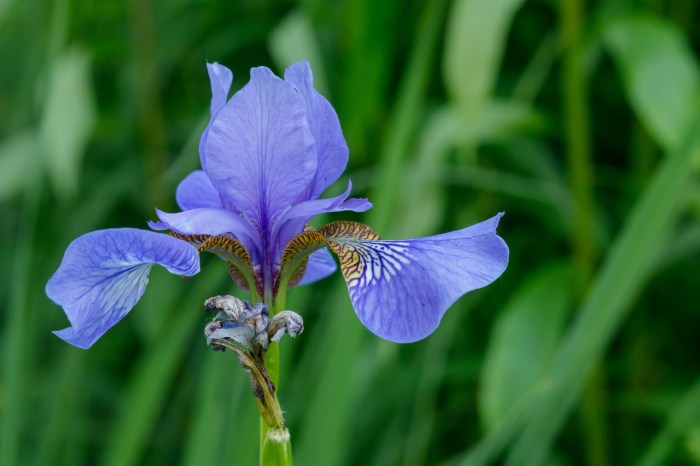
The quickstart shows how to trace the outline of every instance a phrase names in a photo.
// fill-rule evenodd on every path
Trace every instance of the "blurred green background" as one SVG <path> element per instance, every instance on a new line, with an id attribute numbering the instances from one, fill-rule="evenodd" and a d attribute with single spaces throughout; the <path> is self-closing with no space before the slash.
<path id="1" fill-rule="evenodd" d="M 230 353 L 212 353 L 203 341 L 204 298 L 233 291 L 223 261 L 203 256 L 203 273 L 186 282 L 154 268 L 148 290 L 134 311 L 87 352 L 73 348 L 49 333 L 68 325 L 64 314 L 42 291 L 71 240 L 91 230 L 117 226 L 145 227 L 157 207 L 175 211 L 174 188 L 199 162 L 196 144 L 208 118 L 210 91 L 205 62 L 218 61 L 234 70 L 236 90 L 248 80 L 248 68 L 264 64 L 279 72 L 299 58 L 311 61 L 318 87 L 336 107 L 351 151 L 349 168 L 331 195 L 353 179 L 356 196 L 368 196 L 376 207 L 362 216 L 334 215 L 365 221 L 386 238 L 405 238 L 455 230 L 505 210 L 499 231 L 511 248 L 510 266 L 497 283 L 459 299 L 430 338 L 411 345 L 389 344 L 371 335 L 355 318 L 341 275 L 290 292 L 288 306 L 304 315 L 306 332 L 284 343 L 280 392 L 299 465 L 621 465 L 700 464 L 700 177 L 700 74 L 698 63 L 700 6 L 693 0 L 506 0 L 266 1 L 208 2 L 192 0 L 67 1 L 0 1 L 0 304 L 0 465 L 255 465 L 258 459 L 258 417 L 249 382 Z"/>

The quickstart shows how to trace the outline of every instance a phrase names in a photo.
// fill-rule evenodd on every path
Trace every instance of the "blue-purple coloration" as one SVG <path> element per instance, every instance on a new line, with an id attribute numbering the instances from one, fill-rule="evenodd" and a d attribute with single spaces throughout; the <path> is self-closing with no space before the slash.
<path id="1" fill-rule="evenodd" d="M 436 329 L 445 311 L 463 294 L 487 285 L 500 276 L 508 262 L 508 249 L 505 242 L 494 233 L 502 213 L 490 219 L 462 230 L 431 237 L 397 241 L 358 241 L 353 245 L 365 266 L 360 277 L 347 281 L 352 303 L 362 323 L 380 337 L 395 342 L 411 342 L 425 337 Z"/>
<path id="2" fill-rule="evenodd" d="M 59 268 L 47 284 L 46 291 L 48 297 L 63 307 L 72 327 L 54 333 L 68 342 L 82 348 L 88 348 L 103 334 L 127 314 L 144 293 L 151 267 L 155 264 L 163 266 L 170 272 L 179 275 L 190 276 L 199 272 L 199 258 L 197 250 L 187 243 L 169 236 L 136 229 L 125 228 L 95 231 L 79 237 L 69 245 Z"/>
<path id="3" fill-rule="evenodd" d="M 231 235 L 247 248 L 256 284 L 266 302 L 272 302 L 279 279 L 283 249 L 317 214 L 347 210 L 362 212 L 372 207 L 366 199 L 348 199 L 352 185 L 340 196 L 319 200 L 320 195 L 340 177 L 348 161 L 348 149 L 336 114 L 329 102 L 314 89 L 312 73 L 306 61 L 289 66 L 281 80 L 265 67 L 251 69 L 251 81 L 229 99 L 228 95 L 233 77 L 228 69 L 215 63 L 208 66 L 212 90 L 211 119 L 202 136 L 199 147 L 202 169 L 189 174 L 177 188 L 176 197 L 181 213 L 167 213 L 157 210 L 159 222 L 148 222 L 153 230 L 168 230 L 183 235 Z M 500 215 L 468 228 L 438 236 L 400 241 L 383 241 L 354 238 L 333 239 L 349 254 L 342 254 L 341 263 L 355 310 L 365 326 L 376 334 L 391 341 L 408 342 L 424 338 L 435 329 L 447 308 L 464 293 L 491 283 L 505 270 L 509 249 L 495 231 Z M 131 310 L 145 290 L 151 265 L 157 264 L 178 275 L 191 276 L 199 271 L 198 250 L 185 241 L 153 232 L 132 229 L 94 231 L 75 240 L 68 249 L 59 268 L 47 285 L 47 295 L 64 309 L 72 327 L 56 332 L 58 336 L 80 348 L 87 348 Z M 329 276 L 337 267 L 327 248 L 312 252 L 300 285 Z"/>
<path id="4" fill-rule="evenodd" d="M 197 172 L 186 178 L 178 189 L 177 198 L 183 213 L 168 214 L 158 211 L 159 223 L 150 225 L 158 229 L 167 229 L 184 234 L 233 234 L 247 248 L 263 289 L 271 293 L 279 271 L 278 266 L 284 247 L 292 237 L 302 231 L 311 218 L 321 213 L 345 210 L 364 211 L 372 206 L 366 199 L 349 199 L 351 184 L 343 195 L 330 199 L 318 199 L 324 190 L 338 179 L 347 165 L 348 151 L 337 116 L 330 103 L 313 89 L 313 79 L 308 63 L 302 62 L 288 67 L 283 81 L 264 67 L 252 69 L 250 82 L 226 102 L 232 79 L 231 71 L 218 64 L 208 65 L 213 95 L 211 110 L 212 118 L 203 135 L 199 146 L 203 172 Z M 306 283 L 323 277 L 303 277 Z M 312 264 L 309 273 L 319 269 Z"/>

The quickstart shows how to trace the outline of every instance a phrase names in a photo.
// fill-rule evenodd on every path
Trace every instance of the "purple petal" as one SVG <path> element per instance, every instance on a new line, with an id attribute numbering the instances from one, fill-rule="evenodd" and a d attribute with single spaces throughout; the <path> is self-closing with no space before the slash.
<path id="1" fill-rule="evenodd" d="M 199 257 L 196 249 L 187 243 L 169 236 L 142 230 L 126 228 L 96 231 L 79 237 L 70 244 L 58 269 L 46 285 L 46 293 L 50 299 L 62 306 L 71 324 L 70 328 L 55 332 L 60 338 L 80 348 L 87 349 L 110 328 L 123 318 L 134 306 L 144 293 L 151 267 L 155 264 L 161 265 L 174 274 L 189 276 L 199 273 Z"/>
<path id="2" fill-rule="evenodd" d="M 352 184 L 349 180 L 347 190 L 342 194 L 333 198 L 323 199 L 316 199 L 302 202 L 293 206 L 283 213 L 277 222 L 273 231 L 273 238 L 279 230 L 280 232 L 280 243 L 283 247 L 294 236 L 303 230 L 305 226 L 313 217 L 322 213 L 345 211 L 363 212 L 371 208 L 372 204 L 366 199 L 357 198 L 347 199 L 352 189 Z"/>
<path id="3" fill-rule="evenodd" d="M 322 213 L 343 211 L 348 210 L 359 212 L 363 212 L 371 208 L 372 204 L 366 199 L 347 199 L 352 189 L 352 184 L 349 180 L 347 190 L 342 194 L 333 198 L 308 200 L 295 205 L 288 209 L 279 219 L 279 223 L 296 218 L 302 218 L 309 219 Z"/>
<path id="4" fill-rule="evenodd" d="M 443 315 L 453 302 L 467 292 L 488 285 L 502 274 L 508 264 L 508 246 L 495 232 L 501 214 L 476 225 L 457 231 L 431 237 L 397 241 L 351 240 L 339 243 L 344 247 L 340 254 L 341 266 L 347 283 L 353 305 L 361 321 L 370 331 L 387 340 L 403 343 L 416 341 L 426 337 L 436 329 Z"/>
<path id="5" fill-rule="evenodd" d="M 176 199 L 179 206 L 183 211 L 200 208 L 213 208 L 222 209 L 221 201 L 218 192 L 204 171 L 200 170 L 196 170 L 183 179 L 177 188 L 176 193 Z"/>
<path id="6" fill-rule="evenodd" d="M 199 145 L 200 159 L 202 167 L 204 167 L 206 156 L 205 152 L 207 136 L 209 128 L 214 120 L 219 111 L 225 104 L 233 78 L 232 72 L 224 66 L 217 63 L 207 64 L 207 68 L 211 83 L 212 95 L 210 110 L 211 119 L 209 124 L 203 133 Z"/>
<path id="7" fill-rule="evenodd" d="M 177 213 L 168 213 L 155 209 L 160 222 L 149 222 L 150 227 L 157 230 L 168 229 L 182 234 L 207 235 L 233 234 L 248 250 L 252 255 L 257 249 L 259 235 L 256 230 L 244 219 L 235 213 L 225 209 L 207 208 L 199 208 Z"/>
<path id="8" fill-rule="evenodd" d="M 305 273 L 297 285 L 304 285 L 312 283 L 327 277 L 337 270 L 337 266 L 333 257 L 326 247 L 313 252 L 309 256 L 309 261 Z"/>
<path id="9" fill-rule="evenodd" d="M 206 159 L 205 170 L 220 194 L 225 208 L 234 208 L 243 213 L 261 232 L 269 231 L 273 220 L 291 205 L 304 200 L 305 192 L 316 171 L 316 153 L 313 138 L 307 124 L 303 103 L 296 91 L 287 83 L 275 76 L 268 68 L 252 68 L 250 82 L 234 95 L 219 113 L 209 129 L 205 151 Z"/>
<path id="10" fill-rule="evenodd" d="M 210 109 L 212 120 L 218 112 L 226 103 L 227 98 L 233 79 L 233 74 L 228 68 L 215 62 L 211 64 L 207 63 L 207 68 L 210 79 L 212 91 L 212 99 Z"/>
<path id="11" fill-rule="evenodd" d="M 347 164 L 349 151 L 336 113 L 330 103 L 313 88 L 313 76 L 308 62 L 303 61 L 289 66 L 285 71 L 284 77 L 286 82 L 290 83 L 297 91 L 302 98 L 306 109 L 307 120 L 316 144 L 318 163 L 315 176 L 307 191 L 307 199 L 316 199 L 327 188 L 336 181 L 343 172 Z"/>

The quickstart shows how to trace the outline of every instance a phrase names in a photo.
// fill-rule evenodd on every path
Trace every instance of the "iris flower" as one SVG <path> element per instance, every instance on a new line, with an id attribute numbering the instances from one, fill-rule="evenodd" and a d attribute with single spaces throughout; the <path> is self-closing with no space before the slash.
<path id="1" fill-rule="evenodd" d="M 312 72 L 307 62 L 299 62 L 286 69 L 283 80 L 264 67 L 252 68 L 250 81 L 229 99 L 232 71 L 216 63 L 207 65 L 212 88 L 211 119 L 198 144 L 202 169 L 189 174 L 178 186 L 175 197 L 182 212 L 166 213 L 156 209 L 159 222 L 148 222 L 153 230 L 170 230 L 170 234 L 129 228 L 94 231 L 71 242 L 60 265 L 46 286 L 46 294 L 64 309 L 71 327 L 55 332 L 62 339 L 78 347 L 88 348 L 130 311 L 144 293 L 151 267 L 156 263 L 176 275 L 191 276 L 199 272 L 199 253 L 211 252 L 225 259 L 235 284 L 252 292 L 254 300 L 272 304 L 282 289 L 323 279 L 338 268 L 329 251 L 337 254 L 355 311 L 363 324 L 376 335 L 394 342 L 414 342 L 432 333 L 451 304 L 467 292 L 488 285 L 502 274 L 508 262 L 508 247 L 495 232 L 501 214 L 470 227 L 437 236 L 396 241 L 383 240 L 366 225 L 345 221 L 335 222 L 314 230 L 309 223 L 318 214 L 342 211 L 363 212 L 372 206 L 366 199 L 349 198 L 351 182 L 339 197 L 321 198 L 322 193 L 342 175 L 348 160 L 348 149 L 336 114 L 329 102 L 314 89 Z"/>

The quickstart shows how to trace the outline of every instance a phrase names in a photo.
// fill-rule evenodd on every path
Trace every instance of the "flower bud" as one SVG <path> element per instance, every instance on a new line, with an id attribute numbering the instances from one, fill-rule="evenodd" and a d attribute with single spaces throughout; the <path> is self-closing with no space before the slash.
<path id="1" fill-rule="evenodd" d="M 272 318 L 268 327 L 267 332 L 271 341 L 279 341 L 284 334 L 287 333 L 292 337 L 294 337 L 303 331 L 303 320 L 299 314 L 286 310 L 277 314 Z"/>

